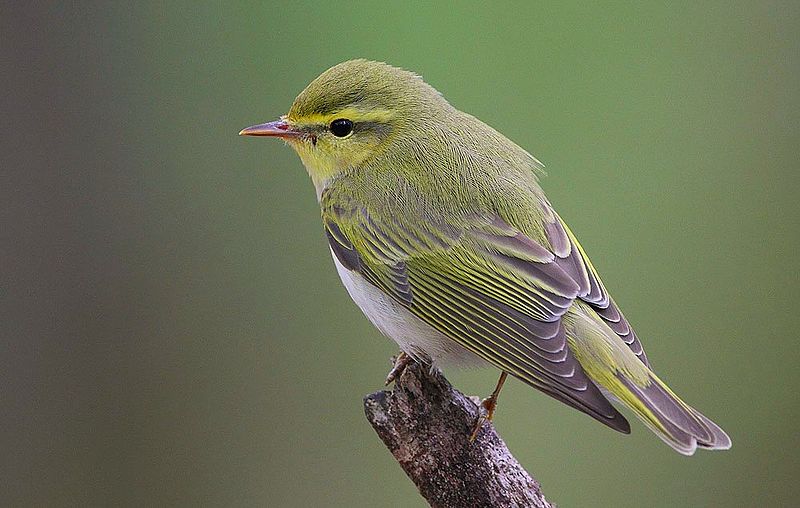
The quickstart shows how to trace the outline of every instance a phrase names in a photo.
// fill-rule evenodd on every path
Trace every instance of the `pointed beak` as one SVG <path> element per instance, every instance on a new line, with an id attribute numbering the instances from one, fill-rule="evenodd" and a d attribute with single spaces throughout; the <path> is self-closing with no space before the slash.
<path id="1" fill-rule="evenodd" d="M 287 121 L 283 118 L 276 121 L 251 126 L 244 129 L 239 132 L 239 136 L 265 136 L 278 137 L 286 139 L 298 137 L 304 134 L 300 131 L 293 129 Z"/>

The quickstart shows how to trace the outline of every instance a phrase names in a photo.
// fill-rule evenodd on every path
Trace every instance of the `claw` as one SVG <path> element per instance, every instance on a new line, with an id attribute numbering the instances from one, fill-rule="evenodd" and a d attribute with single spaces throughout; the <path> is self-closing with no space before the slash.
<path id="1" fill-rule="evenodd" d="M 494 413 L 497 406 L 497 397 L 491 397 L 491 396 L 482 400 L 479 409 L 481 413 L 470 436 L 470 442 L 474 442 L 478 435 L 484 424 L 493 420 Z"/>
<path id="2" fill-rule="evenodd" d="M 385 385 L 389 385 L 394 381 L 402 374 L 405 369 L 413 360 L 411 357 L 404 352 L 401 351 L 394 359 L 394 363 L 392 368 L 389 372 L 387 376 L 385 381 Z"/>
<path id="3" fill-rule="evenodd" d="M 488 397 L 482 400 L 479 407 L 480 415 L 470 436 L 470 443 L 474 442 L 483 426 L 487 422 L 491 422 L 493 418 L 497 405 L 498 396 L 508 374 L 504 372 L 501 375 L 496 387 L 492 394 Z"/>

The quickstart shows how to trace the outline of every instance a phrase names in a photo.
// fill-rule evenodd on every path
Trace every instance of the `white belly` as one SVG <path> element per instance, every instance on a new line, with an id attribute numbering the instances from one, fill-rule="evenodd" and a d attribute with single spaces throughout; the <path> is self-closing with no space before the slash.
<path id="1" fill-rule="evenodd" d="M 338 273 L 350 296 L 367 317 L 382 333 L 396 342 L 402 351 L 418 359 L 430 358 L 436 365 L 485 366 L 487 363 L 414 315 L 387 295 L 364 279 L 361 275 L 344 267 L 332 253 Z"/>

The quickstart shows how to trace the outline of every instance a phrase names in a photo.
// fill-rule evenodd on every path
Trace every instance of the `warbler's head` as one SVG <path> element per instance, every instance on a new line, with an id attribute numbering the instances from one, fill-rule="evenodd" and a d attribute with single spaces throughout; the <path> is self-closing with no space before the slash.
<path id="1" fill-rule="evenodd" d="M 288 113 L 276 121 L 250 127 L 242 130 L 239 135 L 279 137 L 288 142 L 299 155 L 317 187 L 323 186 L 325 181 L 350 168 L 357 167 L 386 149 L 390 141 L 419 131 L 419 124 L 430 121 L 450 107 L 437 91 L 413 73 L 382 63 L 359 59 L 341 63 L 327 70 L 308 85 L 295 100 Z"/>

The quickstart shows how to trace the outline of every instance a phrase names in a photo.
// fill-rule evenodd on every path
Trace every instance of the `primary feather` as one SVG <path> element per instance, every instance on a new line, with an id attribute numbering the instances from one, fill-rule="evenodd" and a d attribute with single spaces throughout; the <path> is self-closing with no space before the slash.
<path id="1" fill-rule="evenodd" d="M 689 455 L 697 448 L 728 448 L 731 442 L 720 428 L 675 396 L 652 371 L 638 338 L 610 296 L 578 241 L 543 194 L 536 178 L 542 167 L 536 159 L 489 126 L 456 109 L 417 75 L 380 63 L 358 60 L 334 66 L 309 85 L 298 97 L 287 115 L 288 122 L 314 139 L 292 141 L 317 188 L 325 230 L 343 280 L 354 299 L 373 322 L 411 355 L 441 362 L 473 355 L 621 432 L 629 432 L 629 424 L 608 399 L 621 402 L 675 450 Z M 326 126 L 336 118 L 348 118 L 356 127 L 344 140 L 330 134 Z"/>

